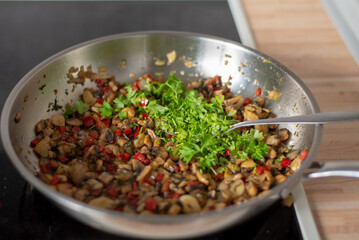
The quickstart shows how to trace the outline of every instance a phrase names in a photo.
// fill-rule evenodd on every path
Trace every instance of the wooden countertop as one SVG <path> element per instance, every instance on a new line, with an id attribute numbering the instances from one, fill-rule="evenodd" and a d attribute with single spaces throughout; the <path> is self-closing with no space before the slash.
<path id="1" fill-rule="evenodd" d="M 324 9 L 319 0 L 300 0 L 294 1 L 274 0 L 270 1 L 264 0 L 242 0 L 258 49 L 284 64 L 301 78 L 311 90 L 319 104 L 321 111 L 359 110 L 359 68 Z M 320 234 L 323 239 L 359 239 L 359 179 L 341 178 L 328 178 L 307 181 L 303 184 Z M 359 123 L 340 124 L 326 125 L 320 150 L 315 161 L 322 161 L 359 160 Z"/>

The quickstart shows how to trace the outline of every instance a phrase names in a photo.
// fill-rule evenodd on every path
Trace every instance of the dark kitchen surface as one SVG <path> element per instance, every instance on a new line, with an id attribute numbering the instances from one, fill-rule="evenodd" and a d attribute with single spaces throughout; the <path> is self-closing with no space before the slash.
<path id="1" fill-rule="evenodd" d="M 158 2 L 0 2 L 0 63 L 1 67 L 0 82 L 0 109 L 2 109 L 6 99 L 11 90 L 21 78 L 32 68 L 43 60 L 59 51 L 78 43 L 103 36 L 126 32 L 149 30 L 175 30 L 201 33 L 218 36 L 233 40 L 240 41 L 226 1 L 170 2 Z M 68 216 L 56 207 L 39 193 L 31 188 L 20 176 L 14 168 L 7 157 L 1 144 L 0 147 L 0 239 L 115 239 L 116 237 L 88 227 Z M 301 239 L 300 231 L 296 219 L 294 209 L 283 207 L 279 202 L 266 212 L 246 223 L 213 235 L 200 238 L 201 239 L 228 239 L 229 237 L 237 239 Z"/>

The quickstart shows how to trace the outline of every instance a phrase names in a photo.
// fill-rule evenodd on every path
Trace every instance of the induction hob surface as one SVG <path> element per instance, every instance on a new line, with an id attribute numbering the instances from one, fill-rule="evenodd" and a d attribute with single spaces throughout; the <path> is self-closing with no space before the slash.
<path id="1" fill-rule="evenodd" d="M 98 37 L 125 32 L 151 30 L 174 30 L 201 33 L 218 36 L 240 42 L 238 34 L 226 1 L 199 1 L 147 2 L 0 2 L 0 30 L 4 33 L 0 39 L 0 64 L 4 67 L 0 76 L 0 105 L 2 109 L 6 98 L 11 90 L 26 72 L 46 58 L 55 53 L 72 45 Z M 115 236 L 91 228 L 75 220 L 64 213 L 27 183 L 13 167 L 0 144 L 0 239 L 115 239 Z M 198 239 L 302 239 L 293 207 L 289 208 L 283 206 L 278 201 L 271 208 L 247 222 L 208 236 L 204 236 Z M 118 239 L 126 239 L 124 236 Z"/>

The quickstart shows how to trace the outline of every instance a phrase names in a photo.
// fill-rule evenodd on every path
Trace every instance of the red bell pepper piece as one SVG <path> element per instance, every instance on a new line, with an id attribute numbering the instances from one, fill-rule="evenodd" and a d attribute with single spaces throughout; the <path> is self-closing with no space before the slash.
<path id="1" fill-rule="evenodd" d="M 224 173 L 218 173 L 216 177 L 217 177 L 218 180 L 222 180 L 224 177 Z"/>
<path id="2" fill-rule="evenodd" d="M 265 168 L 263 166 L 259 166 L 255 169 L 255 173 L 253 170 L 253 174 L 255 174 L 260 175 L 264 173 Z"/>
<path id="3" fill-rule="evenodd" d="M 146 178 L 142 180 L 144 181 L 142 182 L 144 182 L 151 185 L 152 183 L 151 179 Z"/>
<path id="4" fill-rule="evenodd" d="M 139 105 L 142 107 L 144 107 L 148 105 L 148 100 L 147 99 L 145 100 L 140 102 Z"/>
<path id="5" fill-rule="evenodd" d="M 143 161 L 146 159 L 145 155 L 138 151 L 139 152 L 135 152 L 137 153 L 133 156 L 133 158 L 138 160 L 142 162 Z"/>
<path id="6" fill-rule="evenodd" d="M 102 192 L 102 190 L 100 189 L 96 189 L 91 191 L 91 195 L 96 197 L 100 195 Z"/>
<path id="7" fill-rule="evenodd" d="M 303 150 L 299 157 L 301 161 L 304 161 L 306 158 L 309 152 L 307 150 Z"/>
<path id="8" fill-rule="evenodd" d="M 128 192 L 127 197 L 126 195 L 126 199 L 135 199 L 135 198 L 132 192 Z"/>
<path id="9" fill-rule="evenodd" d="M 136 180 L 134 183 L 133 181 L 132 188 L 135 192 L 136 191 L 138 190 L 138 186 L 139 184 Z"/>
<path id="10" fill-rule="evenodd" d="M 56 185 L 60 180 L 60 178 L 56 175 L 55 174 L 50 182 L 50 185 Z"/>
<path id="11" fill-rule="evenodd" d="M 178 165 L 174 164 L 175 165 L 172 165 L 175 170 L 176 171 L 180 171 L 180 167 Z"/>
<path id="12" fill-rule="evenodd" d="M 35 140 L 31 141 L 30 147 L 34 148 L 41 140 L 39 139 L 33 139 Z"/>
<path id="13" fill-rule="evenodd" d="M 143 164 L 148 165 L 151 161 L 148 159 L 144 159 L 146 160 L 142 161 Z"/>
<path id="14" fill-rule="evenodd" d="M 139 125 L 134 133 L 134 138 L 137 138 L 138 135 L 141 130 L 141 128 Z"/>
<path id="15" fill-rule="evenodd" d="M 89 137 L 90 136 L 95 139 L 98 139 L 100 135 L 97 131 L 90 131 L 89 133 Z"/>
<path id="16" fill-rule="evenodd" d="M 116 129 L 115 133 L 115 137 L 123 135 L 122 134 L 122 130 L 120 129 Z"/>
<path id="17" fill-rule="evenodd" d="M 226 157 L 227 156 L 230 156 L 231 154 L 231 149 L 227 149 L 225 152 Z"/>
<path id="18" fill-rule="evenodd" d="M 162 182 L 163 178 L 164 178 L 164 174 L 162 173 L 163 174 L 158 174 L 155 179 L 156 182 Z"/>
<path id="19" fill-rule="evenodd" d="M 271 166 L 267 166 L 269 165 L 265 166 L 264 165 L 265 170 L 270 171 L 271 170 Z"/>
<path id="20" fill-rule="evenodd" d="M 116 189 L 113 187 L 112 187 L 107 190 L 107 194 L 113 197 L 117 197 L 118 193 Z"/>
<path id="21" fill-rule="evenodd" d="M 96 128 L 99 130 L 103 129 L 101 128 L 107 127 L 105 123 L 98 119 L 96 121 Z"/>
<path id="22" fill-rule="evenodd" d="M 135 81 L 134 85 L 132 87 L 133 90 L 139 90 L 140 89 L 138 83 L 138 81 Z"/>
<path id="23" fill-rule="evenodd" d="M 78 127 L 73 127 L 72 130 L 73 133 L 77 134 L 82 130 Z"/>
<path id="24" fill-rule="evenodd" d="M 145 119 L 148 118 L 148 114 L 146 113 L 140 113 L 140 114 L 144 120 Z"/>
<path id="25" fill-rule="evenodd" d="M 48 164 L 44 164 L 40 165 L 41 172 L 44 174 L 50 173 L 49 172 L 50 170 L 48 166 L 46 165 Z"/>
<path id="26" fill-rule="evenodd" d="M 92 137 L 88 137 L 86 140 L 85 145 L 87 147 L 89 147 L 93 145 L 95 141 L 96 140 Z"/>
<path id="27" fill-rule="evenodd" d="M 145 209 L 149 211 L 153 212 L 155 211 L 157 206 L 157 202 L 151 197 L 150 197 L 146 199 L 145 202 Z"/>
<path id="28" fill-rule="evenodd" d="M 61 154 L 63 155 L 59 155 L 57 158 L 59 162 L 60 161 L 62 163 L 67 163 L 69 160 L 65 154 Z"/>
<path id="29" fill-rule="evenodd" d="M 182 195 L 180 193 L 176 192 L 175 192 L 171 198 L 173 199 L 174 198 L 178 198 Z"/>
<path id="30" fill-rule="evenodd" d="M 128 153 L 124 153 L 123 157 L 124 161 L 128 161 L 130 159 L 130 155 Z"/>
<path id="31" fill-rule="evenodd" d="M 103 119 L 102 121 L 105 125 L 107 127 L 111 126 L 110 125 L 111 120 L 108 118 Z"/>
<path id="32" fill-rule="evenodd" d="M 261 88 L 257 88 L 255 94 L 255 96 L 260 96 L 261 94 Z"/>
<path id="33" fill-rule="evenodd" d="M 127 127 L 126 129 L 125 127 L 124 134 L 127 136 L 129 136 L 133 131 L 131 128 Z"/>
<path id="34" fill-rule="evenodd" d="M 221 83 L 221 77 L 219 76 L 214 76 L 214 78 L 213 78 L 215 82 L 217 85 Z"/>
<path id="35" fill-rule="evenodd" d="M 65 126 L 60 126 L 59 128 L 59 132 L 62 134 L 66 132 L 66 130 Z"/>
<path id="36" fill-rule="evenodd" d="M 114 172 L 117 168 L 117 166 L 110 164 L 109 163 L 106 167 L 107 171 L 110 172 Z"/>
<path id="37" fill-rule="evenodd" d="M 50 159 L 49 164 L 52 168 L 57 168 L 58 166 L 58 162 L 55 161 L 55 160 L 51 160 Z"/>
<path id="38" fill-rule="evenodd" d="M 286 158 L 283 158 L 281 162 L 281 166 L 286 168 L 290 166 L 291 162 L 291 160 Z"/>
<path id="39" fill-rule="evenodd" d="M 251 103 L 252 103 L 252 99 L 248 97 L 244 100 L 243 105 L 244 106 L 245 106 Z"/>
<path id="40" fill-rule="evenodd" d="M 201 183 L 197 181 L 192 181 L 194 182 L 187 182 L 186 185 L 189 186 L 193 186 L 198 185 Z"/>
<path id="41" fill-rule="evenodd" d="M 95 124 L 95 121 L 92 116 L 86 116 L 82 118 L 84 126 L 84 127 L 88 128 Z"/>
<path id="42" fill-rule="evenodd" d="M 71 136 L 70 136 L 65 140 L 68 142 L 75 142 L 77 139 L 75 137 Z"/>

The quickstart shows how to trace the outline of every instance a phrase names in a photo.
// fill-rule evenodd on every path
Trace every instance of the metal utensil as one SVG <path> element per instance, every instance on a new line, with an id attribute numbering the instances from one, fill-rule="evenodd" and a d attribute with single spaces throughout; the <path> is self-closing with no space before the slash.
<path id="1" fill-rule="evenodd" d="M 294 116 L 278 118 L 274 118 L 262 119 L 258 120 L 246 121 L 231 125 L 229 130 L 228 130 L 223 133 L 228 132 L 241 127 L 257 125 L 283 124 L 289 124 L 293 123 L 300 124 L 320 124 L 335 123 L 344 122 L 359 121 L 359 111 L 340 111 L 338 112 L 333 112 L 317 113 L 305 115 Z"/>

